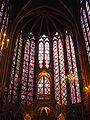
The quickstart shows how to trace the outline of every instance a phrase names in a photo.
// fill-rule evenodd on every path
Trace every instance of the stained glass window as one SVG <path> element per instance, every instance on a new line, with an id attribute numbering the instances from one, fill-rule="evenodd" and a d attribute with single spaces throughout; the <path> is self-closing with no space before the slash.
<path id="1" fill-rule="evenodd" d="M 14 52 L 13 59 L 12 67 L 10 81 L 9 90 L 10 90 L 8 95 L 9 99 L 9 101 L 12 101 L 14 103 L 17 97 L 17 89 L 19 77 L 19 73 L 20 63 L 21 56 L 22 44 L 23 39 L 22 38 L 22 30 L 19 36 L 18 34 L 18 36 L 16 40 Z"/>
<path id="2" fill-rule="evenodd" d="M 29 64 L 29 52 L 30 48 L 29 50 L 30 44 L 30 42 L 28 38 L 25 45 L 24 56 L 23 68 L 22 79 L 22 86 L 21 90 L 22 88 L 21 93 L 21 97 L 22 101 L 21 99 L 22 103 L 25 102 L 26 102 L 26 98 L 27 88 L 27 84 L 28 76 L 28 72 L 29 66 L 28 68 Z"/>
<path id="3" fill-rule="evenodd" d="M 39 67 L 42 68 L 43 67 L 43 63 L 45 60 L 45 64 L 46 68 L 49 68 L 50 59 L 49 46 L 49 41 L 48 37 L 47 37 L 44 35 L 40 37 L 39 42 L 39 53 L 38 57 L 39 63 Z"/>
<path id="4" fill-rule="evenodd" d="M 75 52 L 72 39 L 70 34 L 69 36 L 66 31 L 66 43 L 67 55 L 68 63 L 69 75 L 74 75 L 74 77 L 71 77 L 70 80 L 71 96 L 72 100 L 72 104 L 75 104 L 77 101 L 77 103 L 81 102 L 80 91 L 78 79 L 77 67 L 76 62 Z"/>
<path id="5" fill-rule="evenodd" d="M 82 1 L 81 2 L 81 8 L 80 12 L 81 16 L 81 22 L 83 33 L 86 46 L 86 49 L 88 57 L 89 64 L 90 66 L 90 45 L 89 47 L 90 43 L 90 29 L 89 25 L 90 21 L 90 10 L 89 1 L 87 0 L 84 1 L 86 2 Z M 83 6 L 83 7 L 82 8 L 82 6 Z"/>
<path id="6" fill-rule="evenodd" d="M 1 22 L 2 18 L 5 6 L 5 0 L 2 0 L 1 4 L 0 13 L 0 24 Z"/>
<path id="7" fill-rule="evenodd" d="M 64 52 L 61 38 L 59 34 L 57 33 L 56 33 L 53 39 L 53 54 L 54 68 L 54 77 L 55 91 L 55 98 L 57 102 L 58 103 L 67 104 L 67 98 L 66 100 L 67 96 L 66 85 L 65 72 L 64 57 Z"/>
<path id="8" fill-rule="evenodd" d="M 41 69 L 43 65 L 43 56 L 44 58 L 43 54 L 44 56 L 43 51 L 44 51 L 43 48 L 43 43 L 44 42 L 40 41 L 39 46 L 39 65 Z"/>
<path id="9" fill-rule="evenodd" d="M 29 35 L 25 45 L 24 58 L 23 66 L 22 81 L 21 96 L 21 102 L 24 103 L 29 103 L 30 104 L 32 102 L 33 98 L 33 85 L 34 73 L 34 69 L 35 55 L 35 39 L 32 34 L 31 32 L 30 35 Z"/>
<path id="10" fill-rule="evenodd" d="M 2 37 L 4 33 L 7 33 L 8 23 L 9 18 L 9 14 L 8 10 L 9 12 L 9 7 L 7 3 L 9 2 L 5 0 L 2 0 L 0 8 L 0 43 L 0 45 L 2 41 L 3 40 Z M 2 52 L 0 51 L 0 62 L 2 57 Z M 1 45 L 0 46 L 0 50 L 1 49 Z"/>
<path id="11" fill-rule="evenodd" d="M 45 44 L 45 64 L 48 69 L 49 66 L 50 57 L 49 54 L 49 43 L 47 41 Z"/>
<path id="12" fill-rule="evenodd" d="M 50 83 L 49 79 L 45 76 L 42 76 L 39 80 L 37 86 L 37 99 L 49 99 L 50 97 Z"/>
<path id="13" fill-rule="evenodd" d="M 89 3 L 90 5 L 89 0 L 86 0 L 86 7 L 85 5 L 88 16 L 89 21 L 90 23 L 90 10 Z"/>
<path id="14" fill-rule="evenodd" d="M 8 13 L 9 9 L 9 5 L 8 7 L 6 2 L 8 1 L 4 0 L 3 0 L 1 5 L 0 14 L 0 24 L 1 22 L 0 31 L 2 35 L 5 31 L 6 34 L 7 31 L 8 23 L 9 15 L 9 11 Z"/>
<path id="15" fill-rule="evenodd" d="M 32 33 L 30 33 L 26 41 L 25 46 L 24 53 L 23 68 L 22 74 L 21 85 L 21 101 L 22 105 L 24 103 L 28 103 L 30 104 L 32 102 L 33 98 L 33 87 L 34 71 L 35 55 L 35 38 L 34 38 Z M 11 74 L 9 89 L 10 90 L 8 95 L 9 99 L 9 101 L 12 101 L 14 103 L 15 102 L 17 98 L 17 94 L 18 94 L 17 92 L 19 79 L 20 75 L 19 77 L 20 69 L 20 62 L 22 59 L 21 60 L 22 44 L 22 31 L 19 36 L 18 36 L 16 40 L 14 52 L 13 59 Z"/>

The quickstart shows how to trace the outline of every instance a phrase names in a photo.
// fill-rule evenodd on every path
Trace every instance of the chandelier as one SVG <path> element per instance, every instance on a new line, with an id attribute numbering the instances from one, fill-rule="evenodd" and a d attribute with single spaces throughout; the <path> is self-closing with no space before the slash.
<path id="1" fill-rule="evenodd" d="M 77 75 L 72 73 L 71 73 L 66 76 L 66 80 L 72 81 L 77 80 Z"/>
<path id="2" fill-rule="evenodd" d="M 2 52 L 4 48 L 5 49 L 8 47 L 9 43 L 10 40 L 8 38 L 6 34 L 7 33 L 1 34 L 0 32 L 0 52 Z"/>
<path id="3" fill-rule="evenodd" d="M 86 86 L 83 88 L 84 93 L 85 92 L 88 93 L 90 93 L 90 85 Z"/>

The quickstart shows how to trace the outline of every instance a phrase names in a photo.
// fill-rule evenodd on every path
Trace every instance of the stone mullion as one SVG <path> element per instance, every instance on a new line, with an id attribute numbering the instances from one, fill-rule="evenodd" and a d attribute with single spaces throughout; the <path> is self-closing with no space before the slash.
<path id="1" fill-rule="evenodd" d="M 71 50 L 71 44 L 70 44 L 70 51 L 71 51 L 72 70 L 74 75 L 74 68 L 73 68 L 73 59 L 72 59 L 72 53 L 73 51 Z M 77 93 L 76 93 L 76 85 L 75 85 L 75 79 L 74 79 L 75 98 L 76 98 L 76 103 L 77 103 Z M 73 36 L 71 36 L 71 38 L 73 43 Z M 73 44 L 73 47 L 74 47 L 74 44 Z M 74 52 L 75 52 L 75 49 L 74 49 Z M 75 56 L 75 58 L 77 57 Z M 70 38 L 69 38 L 70 39 Z M 69 40 L 70 41 L 70 40 Z M 77 65 L 76 65 L 77 66 Z"/>
<path id="2" fill-rule="evenodd" d="M 15 59 L 15 68 L 14 68 L 14 74 L 13 75 L 14 76 L 13 78 L 13 86 L 12 86 L 11 101 L 13 100 L 13 87 L 14 87 L 14 78 L 15 78 L 15 73 L 16 73 L 16 64 L 17 64 L 18 48 L 19 48 L 19 40 L 18 40 L 18 47 L 17 47 L 16 59 Z M 15 39 L 19 39 L 20 38 L 20 35 L 18 36 L 18 38 Z M 14 55 L 14 52 L 13 52 L 13 55 Z M 16 49 L 14 48 L 14 50 Z M 16 41 L 15 41 L 16 44 Z M 13 57 L 12 60 L 13 60 Z M 11 66 L 12 67 L 12 66 Z M 11 71 L 12 72 L 12 71 Z M 12 74 L 12 73 L 11 74 Z"/>
<path id="3" fill-rule="evenodd" d="M 19 68 L 20 77 L 19 75 L 20 81 L 19 80 L 20 84 L 19 82 L 20 85 L 20 104 L 21 102 L 21 91 L 22 83 L 22 79 L 23 67 L 24 57 L 24 53 L 25 43 L 24 45 L 25 41 L 25 38 L 23 34 L 22 37 L 23 41 L 22 44 L 22 48 L 21 52 L 22 50 L 21 56 L 20 69 Z"/>
<path id="4" fill-rule="evenodd" d="M 37 99 L 36 98 L 36 93 L 37 95 L 36 90 L 36 85 L 37 87 L 36 81 L 36 77 L 39 64 L 38 59 L 38 47 L 39 49 L 38 44 L 39 46 L 37 39 L 35 42 L 35 61 L 34 70 L 34 74 L 33 87 L 34 87 L 33 94 L 33 100 Z"/>
<path id="5" fill-rule="evenodd" d="M 82 19 L 83 19 L 84 27 L 85 29 L 87 40 L 89 44 L 88 32 L 87 32 L 86 24 L 85 24 L 84 15 L 82 14 Z M 84 32 L 83 32 L 83 37 L 84 37 Z M 84 42 L 85 42 L 85 38 L 84 38 Z M 86 47 L 86 43 L 85 43 L 85 47 Z M 87 17 L 86 18 L 87 18 Z M 89 23 L 89 22 L 88 22 Z M 89 25 L 89 24 L 88 24 Z M 83 29 L 83 28 L 82 29 Z M 89 28 L 90 29 L 90 28 Z M 87 48 L 86 48 L 87 49 Z M 86 50 L 87 51 L 87 50 Z"/>
<path id="6" fill-rule="evenodd" d="M 54 82 L 54 69 L 53 58 L 53 51 L 54 53 L 53 48 L 53 41 L 54 43 L 53 39 L 50 45 L 50 49 L 52 52 L 52 53 L 50 52 L 51 53 L 50 56 L 51 63 L 52 69 L 52 86 L 53 90 L 52 91 L 53 95 L 53 99 L 55 99 L 55 89 L 54 85 L 55 87 Z"/>
<path id="7" fill-rule="evenodd" d="M 62 104 L 62 98 L 61 89 L 61 85 L 60 72 L 60 68 L 59 57 L 59 53 L 60 55 L 59 50 L 59 43 L 58 45 L 59 40 L 57 36 L 57 48 L 58 52 L 57 50 L 58 54 L 58 63 L 59 75 L 59 79 L 60 91 L 60 98 L 58 99 L 60 99 L 59 103 Z"/>
<path id="8" fill-rule="evenodd" d="M 30 41 L 29 52 L 29 60 L 28 65 L 28 69 L 27 82 L 27 87 L 26 100 L 26 104 L 27 102 L 28 90 L 28 85 L 29 73 L 30 69 L 29 66 L 30 62 L 30 58 L 31 46 L 31 38 L 30 36 L 29 43 Z"/>
<path id="9" fill-rule="evenodd" d="M 64 38 L 64 53 L 65 65 L 65 72 L 66 76 L 69 74 L 68 65 L 67 53 L 66 46 L 66 42 Z M 71 100 L 71 95 L 70 84 L 68 80 L 66 81 L 67 93 L 67 105 L 70 105 L 72 103 Z M 66 52 L 65 53 L 65 51 L 66 51 Z"/>
<path id="10" fill-rule="evenodd" d="M 75 55 L 77 68 L 78 79 L 80 91 L 80 95 L 82 99 L 82 95 L 83 83 L 81 80 L 84 79 L 82 77 L 82 73 L 80 63 L 79 53 L 77 45 L 77 41 L 76 43 L 77 39 L 77 38 L 75 34 L 73 34 L 73 42 L 75 51 Z M 73 33 L 75 32 L 74 30 Z"/>

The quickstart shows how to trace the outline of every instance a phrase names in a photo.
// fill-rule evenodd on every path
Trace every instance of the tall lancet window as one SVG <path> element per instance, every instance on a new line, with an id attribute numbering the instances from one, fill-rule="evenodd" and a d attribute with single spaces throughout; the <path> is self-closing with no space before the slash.
<path id="1" fill-rule="evenodd" d="M 49 48 L 50 50 L 49 45 L 49 40 L 47 36 L 44 35 L 40 37 L 39 42 L 39 53 L 38 57 L 39 63 L 39 67 L 42 68 L 43 67 L 43 63 L 45 60 L 45 64 L 46 68 L 49 68 L 50 58 L 50 52 Z"/>
<path id="2" fill-rule="evenodd" d="M 9 15 L 9 7 L 7 3 L 8 3 L 8 0 L 6 1 L 7 0 L 2 0 L 1 4 L 0 13 L 0 31 L 1 35 L 5 32 L 6 34 L 8 25 Z"/>
<path id="3" fill-rule="evenodd" d="M 88 56 L 89 66 L 90 64 L 90 25 L 89 27 L 90 19 L 90 7 L 89 3 L 90 5 L 89 0 L 81 0 L 80 4 L 81 4 L 80 14 L 81 16 L 81 22 L 83 33 L 86 46 L 87 56 Z"/>
<path id="4" fill-rule="evenodd" d="M 21 32 L 18 36 L 16 40 L 14 51 L 13 59 L 11 73 L 10 81 L 9 88 L 9 94 L 8 92 L 9 101 L 12 101 L 14 103 L 15 102 L 17 98 L 17 96 L 18 92 L 17 94 L 17 89 L 19 77 L 20 62 L 21 58 L 22 44 L 23 39 L 22 38 L 22 30 Z"/>
<path id="5" fill-rule="evenodd" d="M 65 71 L 64 56 L 63 44 L 62 43 L 61 36 L 57 33 L 56 33 L 53 39 L 53 54 L 54 68 L 54 77 L 55 91 L 55 98 L 57 102 L 57 103 L 61 103 L 66 105 L 67 103 L 67 95 L 66 86 Z"/>
<path id="6" fill-rule="evenodd" d="M 75 52 L 72 39 L 71 35 L 68 35 L 66 31 L 66 43 L 67 55 L 68 63 L 69 77 L 70 82 L 71 94 L 72 104 L 75 104 L 77 101 L 77 103 L 81 102 L 80 91 L 78 79 L 77 67 L 76 62 Z"/>
<path id="7" fill-rule="evenodd" d="M 2 0 L 1 4 L 0 13 L 0 24 L 1 22 L 2 18 L 5 6 L 5 0 Z"/>
<path id="8" fill-rule="evenodd" d="M 1 49 L 1 44 L 3 41 L 3 37 L 2 39 L 4 32 L 6 35 L 8 27 L 9 15 L 9 7 L 7 3 L 8 3 L 8 0 L 1 0 L 0 11 L 0 51 Z M 1 50 L 0 53 L 0 61 L 1 63 L 2 54 Z"/>
<path id="9" fill-rule="evenodd" d="M 45 76 L 43 76 L 38 80 L 37 89 L 37 99 L 49 99 L 50 97 L 50 83 L 49 79 Z"/>
<path id="10" fill-rule="evenodd" d="M 32 33 L 31 32 L 27 39 L 25 46 L 24 55 L 23 67 L 22 80 L 21 95 L 21 102 L 24 103 L 29 103 L 30 104 L 32 102 L 33 98 L 33 84 L 34 74 L 34 70 L 35 56 L 35 38 L 34 38 Z"/>

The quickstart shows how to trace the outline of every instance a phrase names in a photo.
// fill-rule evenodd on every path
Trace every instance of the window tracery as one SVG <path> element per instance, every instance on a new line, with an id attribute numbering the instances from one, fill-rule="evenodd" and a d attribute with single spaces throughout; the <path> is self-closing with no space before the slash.
<path id="1" fill-rule="evenodd" d="M 17 97 L 17 89 L 19 77 L 19 73 L 20 63 L 21 56 L 22 44 L 23 39 L 22 38 L 22 31 L 21 31 L 16 40 L 14 52 L 13 59 L 12 67 L 10 81 L 9 87 L 9 91 L 8 98 L 9 96 L 9 101 L 15 102 L 15 101 Z"/>
<path id="2" fill-rule="evenodd" d="M 67 104 L 67 96 L 66 85 L 65 72 L 64 57 L 64 52 L 61 38 L 59 34 L 57 33 L 56 33 L 53 39 L 53 54 L 54 68 L 54 76 L 55 90 L 55 98 L 58 104 L 59 102 L 60 104 L 60 100 L 62 104 Z"/>
<path id="3" fill-rule="evenodd" d="M 37 99 L 49 99 L 50 97 L 50 83 L 49 79 L 45 76 L 41 76 L 43 77 L 39 78 L 39 80 L 37 84 Z"/>
<path id="4" fill-rule="evenodd" d="M 3 0 L 1 1 L 0 12 L 0 48 L 1 50 L 1 46 L 3 41 L 3 35 L 7 33 L 7 31 L 9 24 L 9 7 L 7 3 L 9 2 L 5 0 Z M 2 57 L 2 53 L 0 50 L 0 62 L 1 62 L 3 55 Z"/>
<path id="5" fill-rule="evenodd" d="M 90 45 L 89 47 L 90 43 L 90 29 L 89 25 L 90 19 L 90 10 L 89 1 L 87 0 L 84 1 L 86 2 L 82 1 L 80 2 L 81 6 L 80 12 L 81 18 L 81 24 L 84 38 L 86 46 L 86 49 L 88 58 L 89 66 L 90 64 Z"/>
<path id="6" fill-rule="evenodd" d="M 13 60 L 11 74 L 10 81 L 9 90 L 10 90 L 8 95 L 9 99 L 9 101 L 12 101 L 14 103 L 16 101 L 18 92 L 17 89 L 18 89 L 18 85 L 21 80 L 21 103 L 28 103 L 30 104 L 32 102 L 33 98 L 33 84 L 34 74 L 34 70 L 35 54 L 35 38 L 34 38 L 32 33 L 30 33 L 30 35 L 28 37 L 25 45 L 24 54 L 23 67 L 22 78 L 19 82 L 20 77 L 20 61 L 22 60 L 21 57 L 23 40 L 22 37 L 22 30 L 19 36 L 18 35 L 15 45 L 14 53 L 13 58 Z"/>
<path id="7" fill-rule="evenodd" d="M 64 45 L 62 39 L 62 37 L 57 31 L 53 39 L 53 58 L 54 72 L 54 76 L 55 94 L 55 100 L 56 100 L 58 104 L 63 104 L 67 105 L 67 90 L 65 72 L 65 57 Z M 31 104 L 31 103 L 33 100 L 33 92 L 34 84 L 33 86 L 34 80 L 34 75 L 35 55 L 35 38 L 34 38 L 32 33 L 30 33 L 26 41 L 24 51 L 23 66 L 21 82 L 21 103 L 24 104 L 26 103 Z M 81 102 L 81 100 L 79 86 L 77 68 L 76 61 L 75 52 L 71 35 L 67 34 L 67 31 L 66 33 L 66 48 L 67 54 L 68 66 L 69 74 L 75 74 L 77 77 L 75 80 L 70 80 L 70 84 L 71 94 L 72 104 Z M 10 90 L 8 95 L 9 99 L 9 101 L 15 102 L 15 101 L 17 98 L 17 89 L 19 77 L 20 64 L 22 49 L 22 40 L 23 42 L 22 36 L 22 32 L 21 32 L 16 41 L 15 46 L 13 59 L 11 75 L 9 88 Z M 39 65 L 43 67 L 43 60 L 45 60 L 45 65 L 47 69 L 49 66 L 50 58 L 49 41 L 48 37 L 44 36 L 40 38 L 39 43 L 39 54 L 38 52 Z M 51 84 L 49 79 L 46 75 L 45 77 L 45 71 L 41 77 L 40 75 L 37 85 L 37 99 L 41 99 L 41 100 L 50 98 L 50 88 Z"/>
<path id="8" fill-rule="evenodd" d="M 49 68 L 50 58 L 50 52 L 49 48 L 50 50 L 49 45 L 49 41 L 48 37 L 47 37 L 44 35 L 40 37 L 39 42 L 39 53 L 38 57 L 39 63 L 39 67 L 42 68 L 43 67 L 43 63 L 45 60 L 45 64 L 46 68 Z"/>
<path id="9" fill-rule="evenodd" d="M 8 7 L 6 2 L 8 1 L 4 0 L 3 0 L 1 4 L 0 15 L 0 21 L 1 25 L 0 30 L 1 36 L 2 34 L 7 32 L 8 23 L 9 19 L 9 11 L 8 13 L 9 9 L 9 5 Z"/>
<path id="10" fill-rule="evenodd" d="M 77 69 L 76 61 L 75 52 L 72 39 L 71 35 L 67 34 L 67 31 L 66 34 L 66 45 L 67 53 L 68 65 L 69 75 L 72 75 L 77 76 L 73 78 L 73 77 L 70 78 L 70 82 L 71 94 L 72 104 L 75 104 L 76 102 L 79 103 L 81 102 L 80 92 L 79 83 Z"/>
<path id="11" fill-rule="evenodd" d="M 35 39 L 32 34 L 31 32 L 30 35 L 29 35 L 25 45 L 24 56 L 23 68 L 22 79 L 22 84 L 21 93 L 21 97 L 22 101 L 20 102 L 25 103 L 26 103 L 26 102 L 30 104 L 32 102 L 33 98 L 33 84 L 34 74 L 34 70 L 35 56 Z"/>

